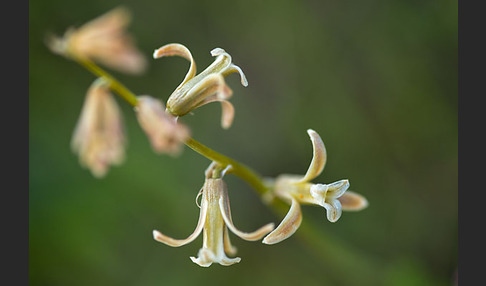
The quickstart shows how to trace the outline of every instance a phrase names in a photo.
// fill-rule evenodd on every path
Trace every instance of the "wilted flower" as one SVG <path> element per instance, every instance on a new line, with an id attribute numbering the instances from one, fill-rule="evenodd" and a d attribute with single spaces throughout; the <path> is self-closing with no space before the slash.
<path id="1" fill-rule="evenodd" d="M 263 243 L 270 244 L 275 244 L 291 236 L 299 228 L 302 218 L 300 204 L 312 204 L 321 206 L 325 208 L 327 212 L 327 217 L 330 222 L 335 222 L 340 218 L 342 210 L 352 210 L 356 211 L 365 208 L 368 204 L 366 199 L 362 196 L 356 193 L 350 191 L 346 192 L 349 186 L 348 180 L 342 180 L 329 184 L 313 184 L 309 182 L 320 174 L 324 168 L 326 161 L 326 152 L 324 144 L 319 135 L 314 130 L 308 129 L 308 133 L 311 139 L 313 146 L 313 158 L 308 170 L 304 176 L 294 175 L 281 175 L 277 177 L 274 183 L 274 191 L 276 196 L 290 202 L 291 206 L 289 211 L 278 227 L 264 238 Z"/>
<path id="2" fill-rule="evenodd" d="M 230 258 L 226 254 L 233 256 L 236 254 L 236 248 L 232 246 L 229 237 L 228 228 L 239 237 L 248 241 L 255 241 L 260 239 L 266 234 L 273 230 L 274 224 L 270 223 L 251 233 L 242 232 L 235 227 L 232 220 L 226 182 L 223 181 L 224 171 L 218 176 L 211 171 L 206 173 L 206 180 L 198 196 L 202 194 L 199 219 L 196 228 L 192 234 L 185 239 L 174 239 L 163 234 L 156 230 L 152 231 L 154 239 L 170 246 L 177 247 L 182 246 L 191 242 L 198 237 L 201 232 L 203 232 L 203 246 L 198 253 L 198 257 L 190 257 L 193 262 L 204 267 L 208 267 L 213 263 L 218 263 L 222 265 L 227 266 L 240 262 L 240 257 Z"/>
<path id="3" fill-rule="evenodd" d="M 146 60 L 135 46 L 132 38 L 126 33 L 125 29 L 128 25 L 131 19 L 129 11 L 126 8 L 118 7 L 76 29 L 71 27 L 67 30 L 62 38 L 51 36 L 48 40 L 48 45 L 51 50 L 56 53 L 67 56 L 73 56 L 98 61 L 107 66 L 120 71 L 130 73 L 139 73 L 145 70 L 146 64 Z"/>
<path id="4" fill-rule="evenodd" d="M 177 118 L 166 112 L 163 103 L 159 100 L 150 96 L 145 95 L 143 96 L 139 96 L 135 109 L 139 123 L 147 135 L 153 149 L 157 153 L 167 153 L 171 155 L 178 155 L 181 151 L 185 140 L 189 137 L 190 133 L 188 128 L 184 124 L 177 122 Z"/>
<path id="5" fill-rule="evenodd" d="M 79 155 L 80 163 L 90 169 L 93 175 L 97 177 L 101 177 L 105 175 L 110 165 L 117 165 L 123 162 L 125 139 L 123 125 L 121 115 L 119 109 L 113 96 L 109 91 L 108 84 L 100 78 L 93 83 L 89 89 L 76 127 L 72 138 L 71 145 L 73 151 Z"/>
<path id="6" fill-rule="evenodd" d="M 248 83 L 244 74 L 240 68 L 232 63 L 231 56 L 220 48 L 216 48 L 211 51 L 211 55 L 216 57 L 215 61 L 208 67 L 198 75 L 196 77 L 196 65 L 190 52 L 185 46 L 175 43 L 162 46 L 154 52 L 154 58 L 160 58 L 166 56 L 179 56 L 183 57 L 191 62 L 189 70 L 181 84 L 175 90 L 168 99 L 167 104 L 167 110 L 174 115 L 178 116 L 182 116 L 201 106 L 211 102 L 221 102 L 222 106 L 222 118 L 221 123 L 223 128 L 230 128 L 234 117 L 234 107 L 228 100 L 232 94 L 232 90 L 225 84 L 224 77 L 237 71 L 240 75 L 242 85 L 246 87 Z"/>

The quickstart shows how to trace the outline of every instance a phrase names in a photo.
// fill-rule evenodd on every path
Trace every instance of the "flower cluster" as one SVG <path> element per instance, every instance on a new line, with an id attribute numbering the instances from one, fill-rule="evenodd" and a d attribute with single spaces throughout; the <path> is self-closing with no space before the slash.
<path id="1" fill-rule="evenodd" d="M 71 28 L 61 38 L 52 36 L 47 43 L 52 51 L 82 63 L 100 77 L 89 87 L 72 140 L 72 149 L 79 157 L 81 165 L 89 169 L 95 177 L 102 177 L 106 175 L 110 166 L 122 163 L 124 159 L 126 140 L 120 111 L 111 91 L 116 92 L 133 105 L 137 121 L 147 136 L 150 145 L 155 153 L 176 156 L 182 151 L 182 146 L 192 140 L 190 129 L 179 118 L 208 103 L 219 102 L 222 107 L 221 125 L 225 129 L 230 128 L 234 119 L 235 109 L 229 100 L 233 92 L 224 80 L 231 73 L 239 73 L 242 86 L 247 86 L 248 82 L 241 68 L 233 63 L 230 55 L 220 47 L 210 51 L 215 61 L 201 72 L 196 75 L 196 64 L 188 48 L 178 43 L 166 44 L 153 52 L 153 59 L 169 56 L 181 56 L 191 63 L 183 80 L 168 98 L 165 104 L 159 99 L 148 95 L 135 95 L 96 65 L 97 62 L 122 72 L 139 73 L 147 66 L 144 59 L 125 30 L 130 18 L 127 9 L 117 8 L 77 29 Z M 271 203 L 275 198 L 291 204 L 287 214 L 275 229 L 274 223 L 269 223 L 253 232 L 244 232 L 235 227 L 231 216 L 228 187 L 224 179 L 225 175 L 234 173 L 244 179 L 251 172 L 243 166 L 231 160 L 219 161 L 213 158 L 226 158 L 222 156 L 206 156 L 203 148 L 198 151 L 213 161 L 205 172 L 204 183 L 196 198 L 201 198 L 199 219 L 194 232 L 185 239 L 174 239 L 154 229 L 153 237 L 156 241 L 175 247 L 186 245 L 203 233 L 203 246 L 196 257 L 190 257 L 193 262 L 206 268 L 214 262 L 226 266 L 240 262 L 240 258 L 236 256 L 236 248 L 230 243 L 229 231 L 243 239 L 250 241 L 262 240 L 264 244 L 276 244 L 288 238 L 296 232 L 302 221 L 301 204 L 312 204 L 325 208 L 329 222 L 336 222 L 341 216 L 343 210 L 354 211 L 362 210 L 368 205 L 367 200 L 359 194 L 349 191 L 349 181 L 345 179 L 328 184 L 314 184 L 310 182 L 321 174 L 326 163 L 327 155 L 323 141 L 316 131 L 308 129 L 313 148 L 313 158 L 305 175 L 284 174 L 268 179 L 268 191 L 261 198 Z M 263 185 L 263 179 L 253 176 L 254 183 Z"/>

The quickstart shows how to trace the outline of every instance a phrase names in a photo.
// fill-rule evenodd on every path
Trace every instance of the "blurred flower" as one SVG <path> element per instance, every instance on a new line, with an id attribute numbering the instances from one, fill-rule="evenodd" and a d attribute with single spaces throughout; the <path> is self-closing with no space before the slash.
<path id="1" fill-rule="evenodd" d="M 297 230 L 301 223 L 302 219 L 300 204 L 312 204 L 321 206 L 325 208 L 327 212 L 327 219 L 331 222 L 336 222 L 340 217 L 343 210 L 352 210 L 356 211 L 365 208 L 368 204 L 366 199 L 362 196 L 353 192 L 346 192 L 349 186 L 348 180 L 342 180 L 329 184 L 313 184 L 309 182 L 320 174 L 324 168 L 326 161 L 326 152 L 324 144 L 319 135 L 314 130 L 308 129 L 308 133 L 311 139 L 313 146 L 313 158 L 305 176 L 283 174 L 277 177 L 274 183 L 274 191 L 276 196 L 290 202 L 291 206 L 289 211 L 278 227 L 264 238 L 263 243 L 270 244 L 275 244 L 291 236 Z"/>
<path id="2" fill-rule="evenodd" d="M 189 129 L 184 124 L 177 122 L 177 118 L 166 112 L 163 103 L 159 100 L 150 96 L 145 95 L 143 96 L 139 96 L 135 109 L 139 123 L 149 138 L 153 150 L 157 153 L 167 153 L 174 156 L 179 154 L 182 150 L 182 146 L 184 142 L 190 135 Z"/>
<path id="3" fill-rule="evenodd" d="M 188 238 L 180 240 L 166 236 L 156 230 L 152 231 L 154 239 L 170 246 L 177 247 L 190 243 L 203 231 L 203 247 L 199 250 L 197 258 L 190 257 L 193 262 L 203 267 L 208 267 L 213 263 L 218 263 L 222 265 L 227 266 L 240 262 L 240 257 L 230 258 L 226 254 L 233 256 L 236 254 L 236 248 L 232 246 L 229 237 L 228 228 L 239 237 L 248 241 L 255 241 L 260 239 L 266 234 L 273 230 L 274 224 L 270 223 L 251 233 L 242 232 L 235 227 L 232 220 L 226 182 L 223 181 L 224 171 L 219 175 L 215 175 L 211 169 L 206 175 L 205 183 L 197 196 L 202 195 L 199 220 L 195 230 Z"/>
<path id="4" fill-rule="evenodd" d="M 116 165 L 121 164 L 124 158 L 124 152 L 125 138 L 122 120 L 120 112 L 115 100 L 109 91 L 108 84 L 100 78 L 93 83 L 89 89 L 76 127 L 72 138 L 71 145 L 73 151 L 79 155 L 80 163 L 90 169 L 93 175 L 97 177 L 101 177 L 105 175 L 110 165 Z"/>
<path id="5" fill-rule="evenodd" d="M 76 29 L 71 27 L 67 30 L 62 38 L 52 36 L 48 39 L 47 46 L 54 52 L 68 57 L 73 55 L 82 59 L 90 59 L 101 63 L 109 67 L 123 72 L 137 74 L 143 72 L 146 67 L 146 60 L 135 46 L 132 38 L 126 33 L 125 29 L 128 25 L 131 19 L 129 11 L 126 8 L 118 7 Z"/>
<path id="6" fill-rule="evenodd" d="M 211 51 L 211 55 L 216 57 L 215 61 L 196 77 L 196 65 L 190 52 L 186 47 L 180 44 L 174 43 L 165 45 L 154 51 L 154 58 L 160 58 L 166 56 L 179 56 L 183 57 L 191 62 L 189 70 L 181 84 L 176 88 L 167 101 L 167 110 L 174 115 L 178 116 L 182 116 L 203 105 L 216 101 L 222 103 L 222 118 L 221 123 L 223 128 L 227 129 L 231 126 L 234 116 L 234 107 L 228 100 L 232 95 L 232 90 L 225 84 L 224 77 L 237 71 L 240 75 L 242 85 L 246 87 L 248 83 L 242 70 L 237 66 L 233 64 L 230 55 L 220 48 L 216 48 Z"/>

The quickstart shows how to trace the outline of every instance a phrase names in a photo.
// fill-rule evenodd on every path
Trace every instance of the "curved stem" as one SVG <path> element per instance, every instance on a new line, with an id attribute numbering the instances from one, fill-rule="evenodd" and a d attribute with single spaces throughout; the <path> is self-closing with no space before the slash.
<path id="1" fill-rule="evenodd" d="M 71 56 L 71 58 L 91 72 L 100 77 L 103 77 L 110 84 L 109 88 L 116 92 L 126 101 L 133 106 L 136 106 L 138 101 L 136 95 L 127 88 L 112 76 L 98 66 L 93 62 L 87 59 L 82 59 L 75 56 Z"/>
<path id="2" fill-rule="evenodd" d="M 248 183 L 262 196 L 268 189 L 263 182 L 262 177 L 256 173 L 248 167 L 234 160 L 211 149 L 192 138 L 190 138 L 184 143 L 196 152 L 207 158 L 220 164 L 224 168 L 231 164 L 232 168 L 231 173 L 239 177 L 244 180 Z"/>
<path id="3" fill-rule="evenodd" d="M 231 164 L 232 168 L 232 173 L 249 183 L 260 195 L 263 195 L 268 189 L 263 182 L 262 177 L 246 166 L 232 159 L 213 150 L 190 137 L 184 143 L 189 147 L 201 155 L 213 161 L 215 161 L 224 168 Z M 71 58 L 94 74 L 105 79 L 109 83 L 109 87 L 118 94 L 131 105 L 135 106 L 138 102 L 136 95 L 108 73 L 91 61 L 87 59 L 82 59 L 71 54 Z"/>

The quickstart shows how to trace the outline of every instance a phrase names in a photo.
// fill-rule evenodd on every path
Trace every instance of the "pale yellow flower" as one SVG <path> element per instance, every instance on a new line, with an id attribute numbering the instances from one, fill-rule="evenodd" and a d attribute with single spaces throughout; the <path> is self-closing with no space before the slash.
<path id="1" fill-rule="evenodd" d="M 53 36 L 49 39 L 47 44 L 53 52 L 67 56 L 73 55 L 77 57 L 90 59 L 101 63 L 116 70 L 128 73 L 140 73 L 144 71 L 146 67 L 146 59 L 134 45 L 134 41 L 131 36 L 127 34 L 125 30 L 130 22 L 131 18 L 129 11 L 123 7 L 118 7 L 76 29 L 71 27 L 67 30 L 62 38 Z"/>
<path id="2" fill-rule="evenodd" d="M 177 121 L 177 118 L 166 112 L 163 103 L 159 100 L 150 96 L 145 95 L 141 96 L 138 96 L 137 104 L 135 108 L 137 116 L 138 122 L 147 135 L 154 151 L 159 154 L 164 153 L 171 155 L 178 155 L 182 150 L 182 146 L 184 142 L 190 135 L 189 129 L 183 124 Z"/>
<path id="3" fill-rule="evenodd" d="M 183 57 L 191 62 L 189 70 L 181 84 L 176 88 L 167 101 L 167 110 L 174 115 L 178 116 L 182 116 L 190 112 L 199 107 L 212 102 L 220 102 L 222 106 L 222 116 L 221 123 L 222 127 L 226 129 L 230 127 L 233 121 L 234 115 L 234 107 L 228 100 L 232 95 L 232 91 L 225 82 L 224 77 L 235 72 L 239 72 L 241 79 L 241 84 L 246 87 L 248 83 L 242 70 L 237 66 L 233 64 L 231 56 L 221 48 L 216 48 L 211 51 L 211 55 L 216 57 L 215 61 L 208 67 L 198 75 L 196 75 L 196 65 L 190 52 L 185 46 L 175 43 L 162 46 L 154 52 L 154 58 L 160 58 L 166 56 L 179 56 Z"/>
<path id="4" fill-rule="evenodd" d="M 124 156 L 125 138 L 123 124 L 120 111 L 113 96 L 110 92 L 106 82 L 99 78 L 90 86 L 76 127 L 72 137 L 71 146 L 73 151 L 78 154 L 81 164 L 89 169 L 95 177 L 101 177 L 106 174 L 110 165 L 118 165 L 122 163 Z"/>
<path id="5" fill-rule="evenodd" d="M 212 172 L 206 172 L 206 180 L 198 196 L 202 195 L 201 202 L 199 219 L 196 228 L 192 234 L 185 239 L 174 239 L 163 234 L 156 230 L 152 231 L 154 239 L 167 245 L 175 247 L 186 245 L 194 240 L 203 232 L 203 246 L 198 253 L 198 257 L 190 257 L 193 262 L 203 267 L 208 267 L 213 263 L 218 263 L 222 265 L 227 266 L 240 262 L 240 257 L 229 258 L 227 255 L 234 256 L 236 253 L 236 249 L 230 242 L 228 229 L 241 238 L 248 241 L 255 241 L 260 239 L 266 234 L 273 230 L 274 224 L 270 223 L 251 233 L 242 232 L 234 226 L 231 215 L 229 199 L 227 191 L 227 186 L 221 177 L 224 176 L 224 171 L 220 178 L 212 178 Z"/>
<path id="6" fill-rule="evenodd" d="M 329 184 L 312 184 L 310 181 L 320 175 L 324 168 L 327 159 L 326 150 L 323 142 L 319 135 L 313 130 L 309 129 L 308 133 L 311 139 L 313 146 L 313 158 L 305 176 L 284 174 L 277 177 L 274 183 L 274 192 L 276 196 L 291 203 L 291 208 L 278 227 L 264 238 L 263 243 L 270 244 L 275 244 L 291 236 L 297 230 L 301 223 L 302 219 L 300 204 L 310 204 L 322 206 L 327 210 L 327 219 L 331 222 L 336 222 L 340 217 L 343 210 L 357 211 L 365 208 L 368 204 L 367 200 L 362 196 L 358 194 L 347 190 L 350 182 L 346 179 Z"/>

